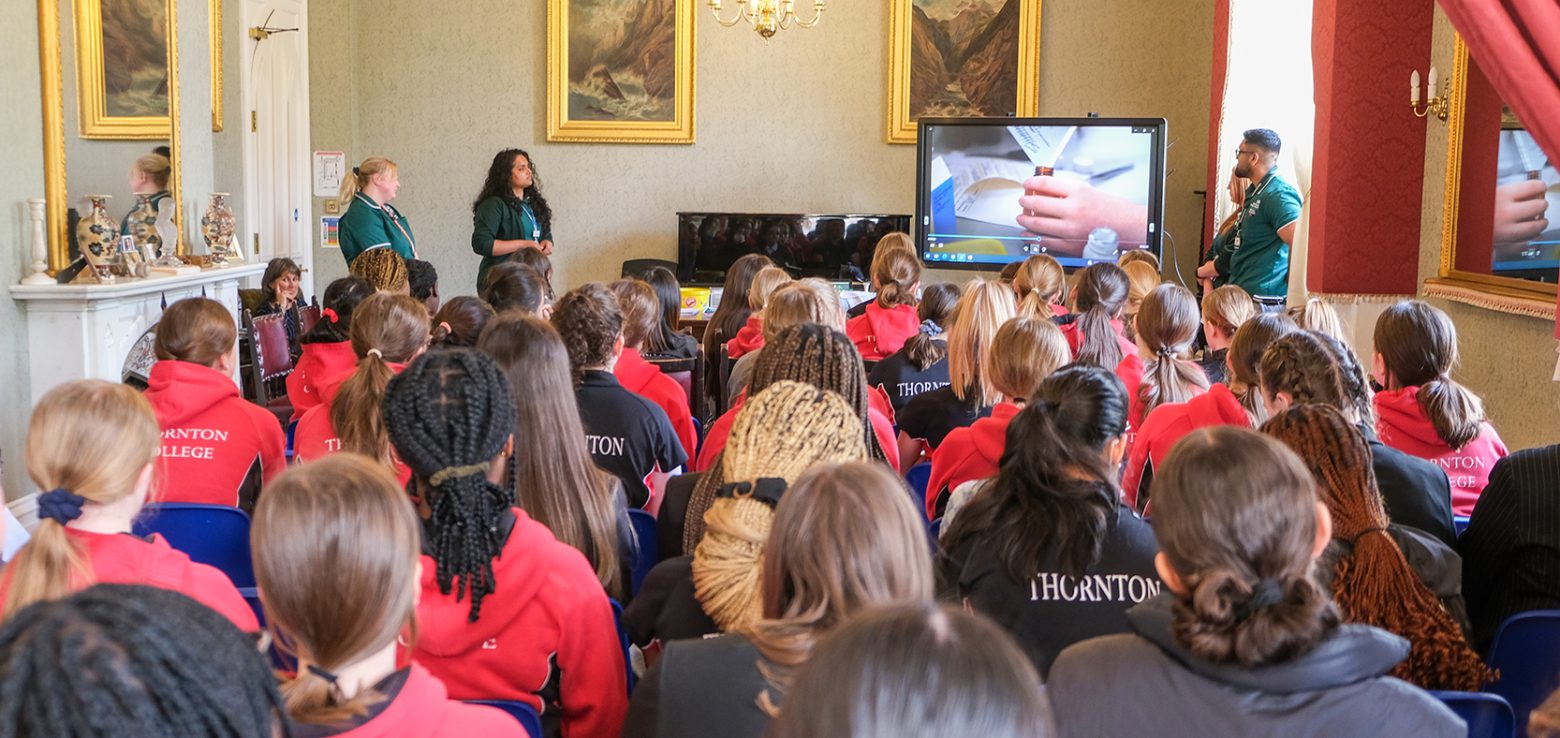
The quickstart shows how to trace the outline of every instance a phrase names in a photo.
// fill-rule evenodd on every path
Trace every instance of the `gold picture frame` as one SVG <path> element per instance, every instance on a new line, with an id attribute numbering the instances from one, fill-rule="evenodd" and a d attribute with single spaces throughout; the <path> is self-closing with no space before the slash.
<path id="1" fill-rule="evenodd" d="M 171 25 L 171 4 L 157 0 L 108 0 L 114 12 L 105 20 L 104 0 L 75 0 L 74 13 L 77 84 L 82 138 L 91 139 L 126 140 L 149 140 L 164 139 L 170 137 L 172 73 L 167 63 L 174 40 L 166 34 Z M 113 41 L 118 55 L 109 66 L 106 49 L 107 41 Z M 159 27 L 157 22 L 142 22 L 161 20 L 162 42 L 145 36 Z M 139 18 L 145 11 L 162 12 L 163 18 Z M 107 78 L 110 67 L 114 73 L 114 84 Z"/>
<path id="2" fill-rule="evenodd" d="M 1449 108 L 1443 213 L 1438 276 L 1427 279 L 1425 285 L 1426 294 L 1500 311 L 1549 319 L 1554 315 L 1557 287 L 1553 284 L 1469 271 L 1457 268 L 1457 250 L 1462 177 L 1463 143 L 1467 115 L 1468 71 L 1470 61 L 1466 45 L 1459 33 L 1454 40 L 1453 67 L 1449 92 Z"/>
<path id="3" fill-rule="evenodd" d="M 209 45 L 210 49 L 212 132 L 222 132 L 224 128 L 223 83 L 223 53 L 224 49 L 223 28 L 223 0 L 209 0 Z"/>
<path id="4" fill-rule="evenodd" d="M 984 3 L 966 3 L 963 13 L 990 11 L 994 4 L 996 11 L 991 18 L 964 23 L 963 38 L 950 40 L 951 48 L 960 48 L 961 41 L 970 43 L 982 37 L 981 31 L 1000 21 L 1011 6 L 1018 16 L 1015 40 L 993 35 L 985 48 L 1001 50 L 996 44 L 1016 44 L 1012 107 L 1006 110 L 984 110 L 966 98 L 959 97 L 934 109 L 917 97 L 927 95 L 927 89 L 937 90 L 936 80 L 922 81 L 915 78 L 916 31 L 947 34 L 946 25 L 933 20 L 920 9 L 927 0 L 890 0 L 890 13 L 886 139 L 890 144 L 915 144 L 917 139 L 917 119 L 922 116 L 959 117 L 970 115 L 995 115 L 1037 116 L 1039 112 L 1039 57 L 1041 33 L 1041 0 L 988 0 Z M 987 99 L 1001 100 L 987 104 L 1006 108 L 1006 84 L 987 87 Z M 931 67 L 952 76 L 936 46 L 938 60 L 931 60 Z M 951 95 L 952 82 L 940 88 Z M 961 90 L 959 96 L 968 94 Z"/>
<path id="5" fill-rule="evenodd" d="M 546 95 L 547 141 L 561 142 L 692 144 L 695 138 L 694 63 L 694 0 L 676 0 L 672 18 L 654 17 L 641 13 L 572 15 L 573 0 L 548 0 L 547 85 Z M 617 43 L 597 46 L 588 42 L 601 37 L 602 23 L 615 23 L 606 16 L 625 16 L 637 20 L 644 14 L 646 27 L 618 28 Z M 671 39 L 666 39 L 666 23 L 671 23 Z M 639 3 L 645 0 L 612 0 L 621 3 Z M 633 25 L 639 20 L 620 21 Z"/>

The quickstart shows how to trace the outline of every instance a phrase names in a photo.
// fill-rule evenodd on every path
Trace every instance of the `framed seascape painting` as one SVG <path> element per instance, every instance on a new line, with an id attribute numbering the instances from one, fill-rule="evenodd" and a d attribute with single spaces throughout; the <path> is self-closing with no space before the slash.
<path id="1" fill-rule="evenodd" d="M 1039 51 L 1041 24 L 1041 0 L 890 0 L 890 17 L 888 101 L 886 138 L 889 143 L 915 143 L 919 117 L 1038 116 Z"/>
<path id="2" fill-rule="evenodd" d="M 548 142 L 690 143 L 694 140 L 694 0 L 548 0 L 547 95 Z"/>
<path id="3" fill-rule="evenodd" d="M 170 136 L 169 83 L 170 46 L 168 37 L 170 0 L 76 0 L 74 17 L 81 137 L 93 139 L 165 139 Z"/>

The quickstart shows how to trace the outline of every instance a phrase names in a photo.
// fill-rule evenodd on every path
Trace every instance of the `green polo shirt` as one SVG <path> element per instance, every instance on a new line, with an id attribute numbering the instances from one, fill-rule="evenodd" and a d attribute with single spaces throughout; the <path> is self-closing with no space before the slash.
<path id="1" fill-rule="evenodd" d="M 487 272 L 491 267 L 508 259 L 509 255 L 493 255 L 494 242 L 501 240 L 532 240 L 539 241 L 552 239 L 550 227 L 542 230 L 524 208 L 514 206 L 505 198 L 490 196 L 478 204 L 474 211 L 471 245 L 472 251 L 482 257 L 477 278 L 478 291 L 484 285 Z"/>
<path id="2" fill-rule="evenodd" d="M 1239 286 L 1253 296 L 1277 297 L 1287 295 L 1291 248 L 1278 237 L 1278 230 L 1298 220 L 1301 214 L 1302 200 L 1298 190 L 1271 171 L 1259 182 L 1247 187 L 1245 203 L 1233 238 L 1215 261 L 1215 266 L 1225 283 Z"/>
<path id="3" fill-rule="evenodd" d="M 389 204 L 380 205 L 359 192 L 342 217 L 339 226 L 339 241 L 343 255 L 348 265 L 362 252 L 372 248 L 389 247 L 408 260 L 416 258 L 411 229 L 406 217 Z"/>

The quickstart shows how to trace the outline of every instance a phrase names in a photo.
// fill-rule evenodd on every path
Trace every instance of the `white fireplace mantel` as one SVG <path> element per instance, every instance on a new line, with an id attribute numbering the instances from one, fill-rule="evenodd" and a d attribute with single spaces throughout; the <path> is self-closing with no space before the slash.
<path id="1" fill-rule="evenodd" d="M 259 277 L 267 265 L 259 263 L 204 270 L 197 274 L 134 280 L 104 285 L 11 285 L 10 296 L 24 306 L 28 329 L 31 401 L 34 405 L 49 389 L 68 381 L 90 377 L 119 383 L 125 358 L 139 337 L 160 318 L 163 306 L 184 298 L 204 296 L 217 301 L 236 313 L 238 309 L 240 280 Z"/>

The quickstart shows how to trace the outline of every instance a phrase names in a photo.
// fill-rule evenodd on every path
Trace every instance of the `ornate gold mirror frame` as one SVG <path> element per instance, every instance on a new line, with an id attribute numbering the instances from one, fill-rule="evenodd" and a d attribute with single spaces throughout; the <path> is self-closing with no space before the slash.
<path id="1" fill-rule="evenodd" d="M 1448 142 L 1442 234 L 1438 277 L 1427 280 L 1425 290 L 1427 294 L 1504 312 L 1554 319 L 1555 315 L 1557 287 L 1553 284 L 1467 271 L 1457 268 L 1458 216 L 1461 192 L 1463 138 L 1466 126 L 1466 105 L 1468 89 L 1469 56 L 1467 47 L 1459 34 L 1455 39 L 1453 67 L 1449 98 Z"/>
<path id="2" fill-rule="evenodd" d="M 61 3 L 70 0 L 38 0 L 40 69 L 44 152 L 43 150 L 49 273 L 53 274 L 70 264 L 67 212 L 68 201 L 66 173 L 65 125 L 63 109 L 63 66 L 60 25 Z M 178 29 L 176 0 L 166 0 L 168 23 L 168 94 L 170 126 L 168 137 L 172 164 L 169 186 L 174 205 L 173 218 L 180 231 L 177 253 L 185 253 L 182 216 L 181 162 L 178 66 Z M 95 2 L 99 0 L 78 0 L 78 2 Z"/>

